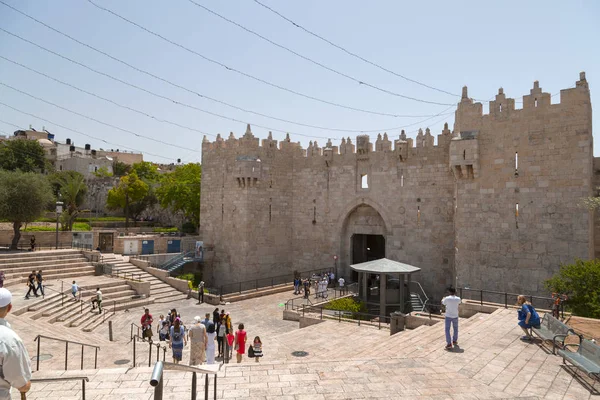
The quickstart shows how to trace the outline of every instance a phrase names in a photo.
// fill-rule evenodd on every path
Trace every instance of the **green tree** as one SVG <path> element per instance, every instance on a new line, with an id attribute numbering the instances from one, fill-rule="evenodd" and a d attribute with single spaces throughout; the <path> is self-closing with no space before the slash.
<path id="1" fill-rule="evenodd" d="M 163 176 L 161 183 L 156 192 L 161 207 L 168 209 L 177 214 L 181 215 L 191 222 L 197 227 L 199 223 L 200 213 L 200 194 L 201 172 L 201 164 L 191 163 L 180 166 L 177 166 L 175 170 Z"/>
<path id="2" fill-rule="evenodd" d="M 113 164 L 113 170 L 114 176 L 120 177 L 123 176 L 127 175 L 131 170 L 131 166 L 122 162 L 117 161 L 115 160 Z"/>
<path id="3" fill-rule="evenodd" d="M 107 201 L 107 207 L 110 209 L 123 209 L 126 219 L 126 228 L 129 228 L 130 207 L 134 207 L 147 196 L 149 190 L 149 186 L 137 176 L 136 172 L 131 172 L 125 176 L 121 177 L 118 185 L 108 192 Z"/>
<path id="4" fill-rule="evenodd" d="M 53 174 L 49 177 L 55 196 L 64 202 L 64 210 L 62 217 L 63 229 L 68 231 L 72 230 L 74 222 L 81 210 L 80 209 L 84 202 L 87 191 L 87 187 L 84 176 L 80 173 L 75 171 L 61 171 Z"/>
<path id="5" fill-rule="evenodd" d="M 574 264 L 562 265 L 559 272 L 550 279 L 545 282 L 546 289 L 554 293 L 567 294 L 568 298 L 567 307 L 576 315 L 594 318 L 600 318 L 600 260 L 597 259 L 585 261 L 577 259 Z"/>
<path id="6" fill-rule="evenodd" d="M 109 172 L 107 168 L 105 167 L 100 167 L 100 168 L 92 174 L 98 178 L 105 178 L 112 177 L 113 175 L 113 173 Z"/>
<path id="7" fill-rule="evenodd" d="M 52 190 L 48 181 L 45 176 L 29 172 L 11 171 L 4 171 L 0 170 L 0 219 L 4 219 L 13 223 L 13 228 L 14 234 L 11 245 L 11 249 L 16 250 L 21 236 L 21 228 L 23 223 L 32 222 L 41 216 L 46 209 L 52 204 L 53 200 Z"/>
<path id="8" fill-rule="evenodd" d="M 147 183 L 152 182 L 158 182 L 160 179 L 160 175 L 158 172 L 156 165 L 150 162 L 146 162 L 142 161 L 143 162 L 135 163 L 131 166 L 131 170 L 137 174 L 139 178 L 143 180 Z"/>
<path id="9" fill-rule="evenodd" d="M 19 170 L 23 172 L 44 172 L 49 169 L 50 165 L 46 158 L 45 152 L 42 146 L 36 140 L 20 139 L 13 139 L 0 142 L 0 169 L 12 171 Z"/>

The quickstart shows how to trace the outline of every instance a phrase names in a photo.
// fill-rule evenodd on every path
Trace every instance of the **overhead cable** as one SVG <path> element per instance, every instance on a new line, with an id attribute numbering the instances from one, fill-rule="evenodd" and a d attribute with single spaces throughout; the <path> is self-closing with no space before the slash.
<path id="1" fill-rule="evenodd" d="M 203 59 L 204 60 L 241 75 L 261 83 L 298 96 L 302 97 L 325 104 L 354 111 L 370 114 L 386 116 L 397 117 L 396 114 L 386 113 L 358 108 L 315 97 L 274 83 L 247 73 L 227 65 L 221 62 L 208 57 L 192 49 L 174 41 L 139 24 L 118 14 L 110 9 L 103 7 L 95 3 L 91 0 L 86 0 L 95 7 L 112 15 L 150 34 L 172 45 L 182 49 Z M 450 105 L 449 104 L 439 103 L 442 105 Z"/>
<path id="2" fill-rule="evenodd" d="M 253 30 L 246 27 L 202 5 L 193 0 L 187 0 L 191 3 L 223 20 L 238 27 L 251 34 L 269 43 L 294 55 L 302 59 L 340 76 L 353 81 L 357 83 L 384 93 L 394 96 L 417 102 L 436 105 L 452 105 L 449 103 L 444 103 L 420 99 L 391 91 L 377 86 L 330 67 L 322 63 L 297 52 L 262 35 Z"/>
<path id="3" fill-rule="evenodd" d="M 312 36 L 344 52 L 349 55 L 373 66 L 379 69 L 389 73 L 405 80 L 427 88 L 433 90 L 446 94 L 460 98 L 459 94 L 452 93 L 442 89 L 431 86 L 419 81 L 415 80 L 384 67 L 377 63 L 369 60 L 341 46 L 318 34 L 308 29 L 283 15 L 279 12 L 268 6 L 258 0 L 253 1 L 276 15 Z"/>

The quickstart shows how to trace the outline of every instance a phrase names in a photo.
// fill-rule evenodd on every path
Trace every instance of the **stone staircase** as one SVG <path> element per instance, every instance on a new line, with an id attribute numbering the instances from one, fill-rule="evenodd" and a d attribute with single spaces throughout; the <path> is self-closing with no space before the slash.
<path id="1" fill-rule="evenodd" d="M 85 276 L 94 275 L 94 268 L 83 255 L 80 250 L 59 250 L 11 253 L 0 253 L 0 271 L 5 272 L 5 286 L 11 286 L 26 283 L 29 275 L 34 269 L 37 271 L 41 269 L 45 280 L 64 279 Z"/>
<path id="2" fill-rule="evenodd" d="M 561 358 L 553 355 L 538 344 L 519 341 L 520 333 L 514 310 L 501 309 L 491 314 L 478 314 L 460 321 L 459 347 L 451 351 L 445 350 L 444 327 L 442 323 L 402 332 L 392 336 L 387 332 L 368 327 L 330 321 L 270 337 L 262 334 L 265 356 L 258 364 L 244 357 L 243 364 L 232 363 L 223 365 L 219 374 L 216 394 L 218 399 L 354 399 L 377 398 L 412 399 L 580 399 L 590 400 L 597 397 L 581 384 L 581 377 L 576 377 L 561 365 Z M 119 399 L 152 399 L 154 388 L 148 384 L 152 368 L 138 367 L 133 369 L 117 368 L 52 373 L 47 376 L 63 376 L 84 375 L 90 378 L 85 395 L 98 400 Z M 189 372 L 166 370 L 164 375 L 167 398 L 188 398 L 191 392 L 191 377 Z M 81 385 L 70 382 L 50 385 L 34 385 L 27 399 L 45 399 L 63 396 L 81 396 Z M 310 353 L 304 357 L 288 357 L 288 352 L 302 350 Z M 197 390 L 200 398 L 204 392 L 204 379 L 199 375 Z M 209 392 L 212 398 L 214 380 L 210 379 Z M 34 378 L 47 375 L 34 373 Z"/>
<path id="3" fill-rule="evenodd" d="M 113 266 L 113 274 L 115 274 L 118 270 L 120 274 L 124 273 L 129 274 L 133 273 L 135 277 L 140 279 L 145 282 L 150 282 L 151 286 L 150 291 L 150 299 L 155 303 L 169 303 L 181 300 L 186 299 L 187 295 L 181 292 L 138 267 L 130 263 L 128 257 L 112 254 L 103 255 L 102 262 Z"/>

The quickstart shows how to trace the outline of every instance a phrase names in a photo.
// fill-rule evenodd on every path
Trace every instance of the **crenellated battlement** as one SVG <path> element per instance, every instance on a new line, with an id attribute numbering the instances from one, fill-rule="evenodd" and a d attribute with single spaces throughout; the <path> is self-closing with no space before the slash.
<path id="1" fill-rule="evenodd" d="M 361 155 L 372 153 L 383 153 L 390 152 L 405 153 L 410 149 L 447 147 L 453 134 L 448 128 L 448 123 L 445 123 L 444 128 L 437 138 L 437 144 L 429 128 L 419 129 L 416 139 L 408 138 L 403 129 L 398 139 L 393 141 L 389 139 L 387 132 L 379 133 L 374 144 L 369 135 L 357 135 L 354 143 L 350 137 L 340 139 L 340 145 L 334 145 L 330 138 L 323 148 L 317 140 L 309 142 L 308 148 L 304 149 L 300 142 L 292 142 L 288 133 L 283 141 L 274 140 L 270 131 L 268 137 L 259 144 L 259 139 L 254 137 L 249 124 L 244 135 L 237 139 L 232 131 L 226 140 L 218 133 L 216 140 L 211 143 L 205 135 L 202 144 L 203 154 L 222 150 L 232 150 L 239 151 L 265 149 L 286 152 L 290 151 L 307 158 L 320 157 L 330 158 L 334 156 L 342 156 L 354 154 Z"/>
<path id="2" fill-rule="evenodd" d="M 461 100 L 458 104 L 455 114 L 454 132 L 477 130 L 488 120 L 495 121 L 505 121 L 520 118 L 539 118 L 541 113 L 551 113 L 557 110 L 568 108 L 576 108 L 587 103 L 591 108 L 589 86 L 584 72 L 580 72 L 579 79 L 572 88 L 560 90 L 560 98 L 558 103 L 552 104 L 552 95 L 542 90 L 538 81 L 534 81 L 533 86 L 529 94 L 523 96 L 522 102 L 516 102 L 514 98 L 510 98 L 505 95 L 503 88 L 499 88 L 494 100 L 489 101 L 488 113 L 484 114 L 483 104 L 468 97 L 468 88 L 463 86 Z M 521 109 L 515 106 L 520 103 Z"/>

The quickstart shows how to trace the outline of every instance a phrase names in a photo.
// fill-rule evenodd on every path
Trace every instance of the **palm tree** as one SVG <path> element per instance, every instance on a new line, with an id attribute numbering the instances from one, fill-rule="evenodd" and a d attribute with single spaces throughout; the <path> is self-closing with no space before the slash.
<path id="1" fill-rule="evenodd" d="M 66 230 L 71 231 L 75 220 L 80 211 L 80 206 L 84 203 L 85 195 L 87 191 L 87 186 L 84 178 L 82 174 L 75 172 L 69 171 L 70 173 L 62 175 L 59 180 L 60 184 L 60 195 L 65 207 L 64 216 L 64 223 Z"/>

